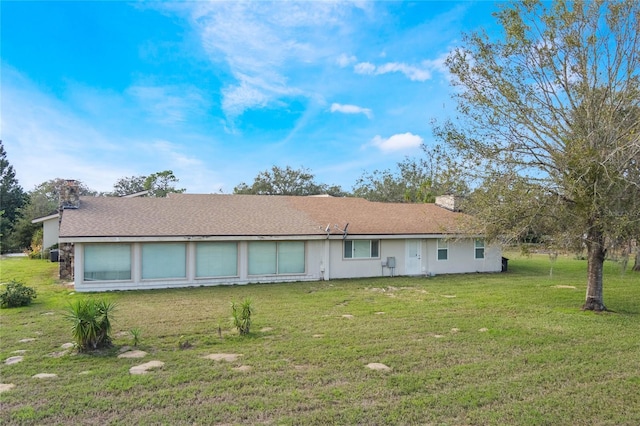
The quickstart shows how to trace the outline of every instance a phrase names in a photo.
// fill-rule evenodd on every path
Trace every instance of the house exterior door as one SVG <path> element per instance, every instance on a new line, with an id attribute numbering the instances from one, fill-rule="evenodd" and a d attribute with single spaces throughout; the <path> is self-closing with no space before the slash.
<path id="1" fill-rule="evenodd" d="M 422 273 L 421 254 L 422 244 L 422 240 L 414 239 L 406 240 L 405 273 L 407 275 L 419 275 Z"/>

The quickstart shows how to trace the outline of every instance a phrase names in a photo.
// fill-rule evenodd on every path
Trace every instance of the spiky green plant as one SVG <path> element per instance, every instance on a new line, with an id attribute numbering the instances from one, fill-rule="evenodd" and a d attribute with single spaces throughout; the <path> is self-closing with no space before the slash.
<path id="1" fill-rule="evenodd" d="M 112 341 L 109 335 L 111 328 L 111 317 L 116 305 L 113 303 L 102 300 L 86 299 L 84 300 L 78 300 L 68 306 L 66 318 L 72 323 L 71 332 L 77 346 L 80 351 L 88 351 L 110 346 Z"/>
<path id="2" fill-rule="evenodd" d="M 246 335 L 250 332 L 252 308 L 252 301 L 247 298 L 239 304 L 235 302 L 231 302 L 233 324 L 236 328 L 240 335 Z"/>
<path id="3" fill-rule="evenodd" d="M 130 330 L 130 333 L 132 337 L 133 341 L 133 346 L 136 347 L 137 347 L 140 341 L 141 333 L 141 329 L 139 328 L 134 328 Z"/>

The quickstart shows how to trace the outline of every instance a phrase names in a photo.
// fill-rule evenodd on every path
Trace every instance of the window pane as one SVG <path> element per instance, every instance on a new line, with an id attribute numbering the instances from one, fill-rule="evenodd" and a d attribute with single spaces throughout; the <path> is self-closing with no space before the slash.
<path id="1" fill-rule="evenodd" d="M 156 243 L 152 244 L 142 244 L 142 279 L 168 278 L 186 278 L 186 245 L 183 243 Z"/>
<path id="2" fill-rule="evenodd" d="M 371 256 L 372 258 L 376 258 L 379 257 L 379 241 L 377 240 L 372 240 L 371 243 Z"/>
<path id="3" fill-rule="evenodd" d="M 84 281 L 109 280 L 131 280 L 131 248 L 129 244 L 101 244 L 99 245 L 86 245 L 84 248 Z"/>
<path id="4" fill-rule="evenodd" d="M 354 258 L 367 258 L 371 257 L 371 240 L 353 240 L 354 250 Z"/>
<path id="5" fill-rule="evenodd" d="M 278 242 L 278 274 L 305 273 L 305 246 L 304 242 Z"/>
<path id="6" fill-rule="evenodd" d="M 237 244 L 230 242 L 202 242 L 196 244 L 196 277 L 203 277 L 232 276 L 237 276 Z"/>
<path id="7" fill-rule="evenodd" d="M 447 260 L 448 258 L 448 250 L 446 249 L 438 249 L 438 260 Z"/>
<path id="8" fill-rule="evenodd" d="M 352 258 L 353 256 L 353 248 L 352 241 L 348 240 L 349 241 L 344 241 L 344 258 Z"/>
<path id="9" fill-rule="evenodd" d="M 277 254 L 275 242 L 250 242 L 248 247 L 249 267 L 248 275 L 253 275 L 276 274 L 276 262 Z"/>
<path id="10" fill-rule="evenodd" d="M 476 239 L 475 242 L 475 247 L 478 248 L 484 248 L 484 240 L 480 239 Z"/>
<path id="11" fill-rule="evenodd" d="M 475 258 L 478 259 L 483 259 L 484 257 L 484 248 L 476 248 L 475 251 Z"/>

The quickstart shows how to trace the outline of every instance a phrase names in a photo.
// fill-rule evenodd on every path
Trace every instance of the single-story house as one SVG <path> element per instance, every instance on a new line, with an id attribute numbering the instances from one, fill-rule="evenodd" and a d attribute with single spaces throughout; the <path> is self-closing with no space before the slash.
<path id="1" fill-rule="evenodd" d="M 59 232 L 61 273 L 74 281 L 76 291 L 95 291 L 323 280 L 400 275 L 419 276 L 454 273 L 499 272 L 502 268 L 500 247 L 486 244 L 481 236 L 462 233 L 465 214 L 442 207 L 451 199 L 443 199 L 437 204 L 381 203 L 357 198 L 200 194 L 172 194 L 165 198 L 79 197 L 62 205 Z"/>

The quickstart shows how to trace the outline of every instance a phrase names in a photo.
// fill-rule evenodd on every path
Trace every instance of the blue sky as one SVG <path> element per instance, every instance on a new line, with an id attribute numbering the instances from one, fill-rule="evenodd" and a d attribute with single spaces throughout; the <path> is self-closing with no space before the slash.
<path id="1" fill-rule="evenodd" d="M 78 179 L 97 191 L 109 191 L 117 179 L 171 169 L 189 193 L 231 192 L 240 181 L 250 184 L 257 173 L 275 166 L 311 169 L 319 183 L 337 184 L 349 191 L 363 172 L 391 168 L 407 156 L 420 155 L 420 143 L 433 144 L 430 120 L 455 115 L 448 75 L 443 62 L 450 50 L 460 45 L 462 32 L 493 27 L 494 2 L 370 2 L 362 1 L 284 2 L 1 2 L 1 136 L 9 159 L 25 191 L 52 178 Z"/>

